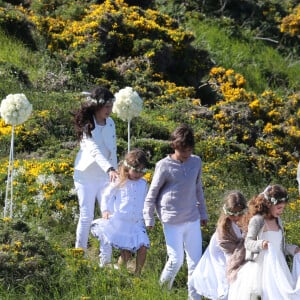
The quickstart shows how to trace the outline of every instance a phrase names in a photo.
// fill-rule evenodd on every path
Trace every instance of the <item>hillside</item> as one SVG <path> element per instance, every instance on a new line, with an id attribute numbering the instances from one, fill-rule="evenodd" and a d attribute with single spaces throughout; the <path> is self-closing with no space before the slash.
<path id="1" fill-rule="evenodd" d="M 18 283 L 27 268 L 23 264 L 15 280 L 1 281 L 0 296 L 5 295 L 8 287 L 12 286 L 11 296 L 2 299 L 14 299 L 25 290 L 33 296 L 57 286 L 48 299 L 83 299 L 79 294 L 94 299 L 101 289 L 116 299 L 147 299 L 143 293 L 150 292 L 154 299 L 181 299 L 185 293 L 185 269 L 179 274 L 175 292 L 162 294 L 156 292 L 156 281 L 165 257 L 164 244 L 160 226 L 151 235 L 153 243 L 149 256 L 146 274 L 147 281 L 133 281 L 112 271 L 107 278 L 96 275 L 97 242 L 91 239 L 91 261 L 82 260 L 76 261 L 72 251 L 78 214 L 77 199 L 73 189 L 73 163 L 77 149 L 71 112 L 80 106 L 82 99 L 80 92 L 99 84 L 107 86 L 114 92 L 126 86 L 134 87 L 144 101 L 144 108 L 140 116 L 132 120 L 131 127 L 131 147 L 142 147 L 149 155 L 149 171 L 145 176 L 150 183 L 155 162 L 165 156 L 170 151 L 167 141 L 170 133 L 179 123 L 186 122 L 194 128 L 197 140 L 195 151 L 203 159 L 203 181 L 210 218 L 209 226 L 204 232 L 205 246 L 214 228 L 223 194 L 228 190 L 239 189 L 249 198 L 258 193 L 269 183 L 281 183 L 287 188 L 291 200 L 284 217 L 289 241 L 300 245 L 299 224 L 300 202 L 296 177 L 296 168 L 299 160 L 300 84 L 300 21 L 300 9 L 296 0 L 276 1 L 229 0 L 193 1 L 160 0 L 154 1 L 123 1 L 22 0 L 18 1 L 0 1 L 0 96 L 2 100 L 9 94 L 24 93 L 34 108 L 29 120 L 15 128 L 14 147 L 15 154 L 14 215 L 13 226 L 23 233 L 10 240 L 12 252 L 0 261 L 3 276 L 10 274 L 12 266 L 18 268 L 27 254 L 27 246 L 21 251 L 13 244 L 20 238 L 28 246 L 23 230 L 28 225 L 39 233 L 34 237 L 46 248 L 41 252 L 50 254 L 45 266 L 47 272 L 58 273 L 59 282 L 53 277 L 47 286 L 41 265 L 32 266 L 31 272 L 45 284 L 36 285 L 30 279 L 23 285 Z M 11 128 L 0 117 L 0 207 L 4 208 L 8 160 L 11 143 Z M 122 158 L 127 149 L 127 124 L 114 115 L 117 129 L 118 157 Z M 64 271 L 49 267 L 55 259 L 60 265 L 62 258 L 67 267 Z M 83 276 L 82 284 L 74 288 L 75 278 Z M 2 221 L 1 228 L 10 232 L 6 220 Z M 130 287 L 133 291 L 127 293 L 119 287 Z M 69 281 L 63 286 L 63 276 L 69 276 Z M 2 246 L 9 243 L 3 234 Z M 18 219 L 27 224 L 19 225 Z M 16 257 L 13 251 L 21 252 Z"/>

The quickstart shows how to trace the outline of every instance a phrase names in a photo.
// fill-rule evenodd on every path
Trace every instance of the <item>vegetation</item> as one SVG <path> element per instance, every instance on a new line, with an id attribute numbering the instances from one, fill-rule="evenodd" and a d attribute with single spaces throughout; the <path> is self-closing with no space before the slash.
<path id="1" fill-rule="evenodd" d="M 300 116 L 300 54 L 299 50 L 300 10 L 297 0 L 246 0 L 208 1 L 188 0 L 124 1 L 20 0 L 16 1 L 0 1 L 0 100 L 12 93 L 24 93 L 33 105 L 33 112 L 29 120 L 15 128 L 15 145 L 13 219 L 0 219 L 0 294 L 2 299 L 36 299 L 179 299 L 186 297 L 186 267 L 182 269 L 176 279 L 174 289 L 170 292 L 160 289 L 157 282 L 166 257 L 164 241 L 160 224 L 149 233 L 151 244 L 142 278 L 134 278 L 129 270 L 99 269 L 98 264 L 98 242 L 91 237 L 88 259 L 73 248 L 78 214 L 77 198 L 73 186 L 73 162 L 78 148 L 73 127 L 72 113 L 83 100 L 79 93 L 101 83 L 115 92 L 129 85 L 138 92 L 144 102 L 143 112 L 131 122 L 131 147 L 142 147 L 149 155 L 149 171 L 145 176 L 150 184 L 155 162 L 171 151 L 167 142 L 170 133 L 179 123 L 186 122 L 194 128 L 197 142 L 195 152 L 203 159 L 203 181 L 210 220 L 203 232 L 205 248 L 214 229 L 224 192 L 238 188 L 249 198 L 258 193 L 269 183 L 280 183 L 288 189 L 290 201 L 284 215 L 288 242 L 300 245 L 299 225 L 300 201 L 296 179 L 296 170 L 299 158 Z M 9 152 L 12 128 L 0 118 L 0 206 L 4 207 Z M 122 158 L 127 148 L 127 124 L 113 115 L 117 128 L 118 158 Z"/>

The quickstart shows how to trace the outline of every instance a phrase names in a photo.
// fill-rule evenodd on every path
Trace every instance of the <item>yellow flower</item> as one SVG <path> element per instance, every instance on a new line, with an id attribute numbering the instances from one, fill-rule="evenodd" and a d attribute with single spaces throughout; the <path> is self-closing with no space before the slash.
<path id="1" fill-rule="evenodd" d="M 142 177 L 149 183 L 150 183 L 152 176 L 153 175 L 149 172 L 148 172 Z"/>
<path id="2" fill-rule="evenodd" d="M 15 243 L 14 243 L 16 248 L 19 248 L 17 249 L 21 248 L 22 244 L 22 242 L 20 241 L 15 241 Z"/>
<path id="3" fill-rule="evenodd" d="M 74 257 L 82 257 L 84 254 L 84 249 L 82 248 L 73 248 L 71 249 L 71 253 L 72 253 Z"/>
<path id="4" fill-rule="evenodd" d="M 192 102 L 192 104 L 196 106 L 200 106 L 201 104 L 200 99 L 193 99 Z"/>
<path id="5" fill-rule="evenodd" d="M 292 202 L 293 203 L 289 203 L 289 205 L 292 210 L 296 210 L 296 203 Z"/>
<path id="6" fill-rule="evenodd" d="M 272 124 L 268 122 L 265 126 L 263 130 L 264 133 L 272 133 L 273 132 L 273 128 Z"/>

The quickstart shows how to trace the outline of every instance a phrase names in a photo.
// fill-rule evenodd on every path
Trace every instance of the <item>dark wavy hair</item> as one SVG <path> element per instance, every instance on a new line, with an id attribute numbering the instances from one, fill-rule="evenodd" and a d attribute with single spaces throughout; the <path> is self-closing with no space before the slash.
<path id="1" fill-rule="evenodd" d="M 95 112 L 100 109 L 108 102 L 112 102 L 114 100 L 114 96 L 106 87 L 98 86 L 92 90 L 90 96 L 93 100 L 97 100 L 97 102 L 92 101 L 88 101 L 84 102 L 78 110 L 72 113 L 74 117 L 74 125 L 77 138 L 80 141 L 85 133 L 89 137 L 91 137 L 91 131 L 95 128 L 94 119 Z M 103 101 L 99 102 L 100 98 Z"/>

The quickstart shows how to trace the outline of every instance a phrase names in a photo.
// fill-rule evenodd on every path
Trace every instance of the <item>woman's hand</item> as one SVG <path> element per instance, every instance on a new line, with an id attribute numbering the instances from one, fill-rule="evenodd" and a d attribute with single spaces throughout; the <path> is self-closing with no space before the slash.
<path id="1" fill-rule="evenodd" d="M 108 174 L 109 176 L 110 182 L 114 182 L 118 177 L 119 174 L 118 173 L 116 170 L 110 170 Z"/>

